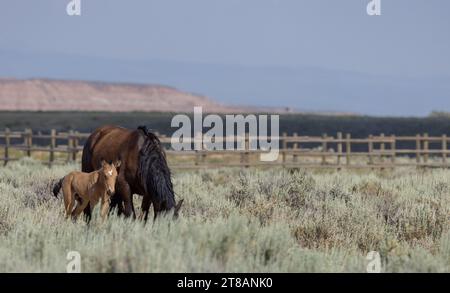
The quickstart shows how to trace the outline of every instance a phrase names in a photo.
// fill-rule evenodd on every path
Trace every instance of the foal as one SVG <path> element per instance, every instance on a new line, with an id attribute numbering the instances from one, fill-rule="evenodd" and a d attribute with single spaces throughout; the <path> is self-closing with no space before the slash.
<path id="1" fill-rule="evenodd" d="M 105 220 L 108 214 L 110 201 L 111 196 L 114 194 L 116 181 L 118 174 L 117 169 L 122 165 L 120 161 L 110 164 L 102 160 L 100 169 L 90 173 L 76 172 L 72 172 L 63 178 L 62 185 L 66 214 L 66 219 L 71 215 L 73 220 L 76 220 L 80 213 L 90 204 L 91 211 L 95 206 L 101 199 L 101 217 Z M 76 200 L 77 206 L 74 208 Z"/>

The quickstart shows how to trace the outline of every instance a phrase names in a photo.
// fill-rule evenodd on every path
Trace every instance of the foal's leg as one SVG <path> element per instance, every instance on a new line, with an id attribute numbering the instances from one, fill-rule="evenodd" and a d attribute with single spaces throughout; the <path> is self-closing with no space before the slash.
<path id="1" fill-rule="evenodd" d="M 71 179 L 72 178 L 68 177 L 63 180 L 63 185 L 62 187 L 63 191 L 64 205 L 66 213 L 66 220 L 72 212 L 73 209 L 75 204 L 75 195 L 72 190 L 71 183 Z"/>
<path id="2" fill-rule="evenodd" d="M 79 202 L 78 204 L 74 211 L 72 213 L 72 219 L 75 221 L 78 217 L 88 205 L 89 204 L 89 200 L 87 199 L 81 198 L 81 205 Z"/>
<path id="3" fill-rule="evenodd" d="M 70 218 L 69 217 L 72 213 L 73 209 L 75 205 L 75 201 L 74 198 L 70 198 L 72 199 L 67 203 L 66 208 L 66 219 Z"/>
<path id="4" fill-rule="evenodd" d="M 98 198 L 94 196 L 92 197 L 90 197 L 89 204 L 90 209 L 91 207 L 91 213 L 95 208 L 95 207 L 99 201 L 99 198 Z"/>
<path id="5" fill-rule="evenodd" d="M 102 198 L 101 205 L 101 209 L 100 213 L 103 221 L 105 221 L 108 215 L 108 212 L 110 204 L 110 200 L 109 196 L 104 195 Z"/>

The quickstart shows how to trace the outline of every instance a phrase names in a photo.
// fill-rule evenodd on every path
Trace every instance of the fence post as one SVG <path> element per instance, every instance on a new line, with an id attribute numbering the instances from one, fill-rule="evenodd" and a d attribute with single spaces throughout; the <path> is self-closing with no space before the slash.
<path id="1" fill-rule="evenodd" d="M 428 133 L 425 133 L 424 136 L 424 163 L 428 163 L 428 159 L 429 155 L 428 150 L 429 152 L 429 137 Z"/>
<path id="2" fill-rule="evenodd" d="M 196 149 L 194 150 L 195 154 L 195 166 L 199 166 L 200 162 L 200 155 L 198 150 Z"/>
<path id="3" fill-rule="evenodd" d="M 397 153 L 396 148 L 396 137 L 395 135 L 391 135 L 391 141 L 392 139 L 391 146 L 391 162 L 394 166 L 396 162 L 396 157 Z"/>
<path id="4" fill-rule="evenodd" d="M 373 139 L 373 135 L 369 135 L 368 147 L 368 151 L 369 163 L 371 165 L 373 165 L 374 161 L 373 163 L 373 154 L 374 146 Z"/>
<path id="5" fill-rule="evenodd" d="M 323 133 L 322 140 L 322 150 L 323 154 L 322 156 L 322 160 L 321 164 L 324 165 L 326 164 L 326 155 L 328 146 L 327 143 L 327 137 L 328 137 L 326 133 L 324 135 Z"/>
<path id="6" fill-rule="evenodd" d="M 421 160 L 420 154 L 421 146 L 421 138 L 419 134 L 417 134 L 416 137 L 416 163 L 419 164 L 420 164 Z"/>
<path id="7" fill-rule="evenodd" d="M 208 150 L 205 149 L 202 143 L 201 163 L 202 165 L 206 163 L 207 154 Z"/>
<path id="8" fill-rule="evenodd" d="M 54 153 L 56 146 L 56 131 L 57 130 L 53 129 L 51 131 L 51 142 L 50 146 L 49 163 L 50 168 L 55 160 Z"/>
<path id="9" fill-rule="evenodd" d="M 286 151 L 285 151 L 287 148 L 287 143 L 286 139 L 287 137 L 287 133 L 285 132 L 283 132 L 282 137 L 283 135 L 282 142 L 283 140 L 282 145 L 282 157 L 283 167 L 285 166 L 286 160 Z"/>
<path id="10" fill-rule="evenodd" d="M 72 155 L 72 161 L 76 162 L 77 160 L 78 151 L 78 147 L 80 136 L 80 134 L 77 130 L 75 133 L 75 136 L 72 141 L 73 152 Z"/>
<path id="11" fill-rule="evenodd" d="M 202 154 L 203 147 L 202 134 L 201 132 L 194 133 L 193 144 L 195 151 L 195 165 L 198 166 L 201 164 Z M 199 144 L 200 143 L 200 149 L 196 148 Z M 200 142 L 199 141 L 200 139 Z"/>
<path id="12" fill-rule="evenodd" d="M 293 162 L 296 163 L 298 162 L 298 156 L 296 152 L 298 149 L 298 142 L 295 142 L 293 145 L 293 151 L 294 149 L 293 158 Z M 298 135 L 295 131 L 293 134 L 293 137 L 295 140 L 298 139 Z"/>
<path id="13" fill-rule="evenodd" d="M 337 135 L 338 144 L 337 145 L 337 154 L 338 152 L 337 159 L 337 165 L 340 166 L 341 164 L 341 157 L 343 152 L 343 148 L 342 139 L 343 139 L 342 132 L 338 132 Z"/>
<path id="14" fill-rule="evenodd" d="M 382 133 L 380 135 L 381 142 L 380 147 L 380 157 L 379 155 L 381 165 L 385 164 L 384 163 L 385 149 L 386 151 L 385 141 L 384 143 L 385 139 L 385 135 L 386 134 Z"/>
<path id="15" fill-rule="evenodd" d="M 351 163 L 351 134 L 347 133 L 346 136 L 346 164 L 349 166 Z"/>
<path id="16" fill-rule="evenodd" d="M 26 148 L 26 155 L 29 157 L 31 157 L 32 139 L 32 130 L 28 128 L 25 131 L 25 136 L 24 136 Z"/>
<path id="17" fill-rule="evenodd" d="M 245 163 L 246 163 L 245 167 L 248 168 L 250 165 L 250 157 L 249 159 L 250 154 L 250 152 L 249 154 L 250 148 L 249 134 L 247 131 L 245 134 L 245 151 L 246 149 L 245 156 Z M 254 139 L 253 137 L 252 139 Z"/>
<path id="18" fill-rule="evenodd" d="M 442 162 L 445 166 L 447 163 L 447 135 L 445 134 L 443 135 L 442 136 Z"/>
<path id="19" fill-rule="evenodd" d="M 242 150 L 241 151 L 238 146 L 238 149 L 240 150 L 240 167 L 246 166 L 245 165 L 245 157 L 246 143 L 244 139 L 244 150 Z M 240 145 L 240 141 L 239 140 L 243 138 L 237 135 L 236 136 L 236 141 L 237 145 L 239 146 Z"/>
<path id="20" fill-rule="evenodd" d="M 73 160 L 72 154 L 73 150 L 74 143 L 73 142 L 73 130 L 70 130 L 68 134 L 67 143 L 67 161 Z"/>
<path id="21" fill-rule="evenodd" d="M 5 157 L 4 158 L 4 166 L 6 166 L 8 162 L 9 158 L 9 154 L 10 138 L 10 130 L 11 129 L 7 128 L 5 130 L 5 146 L 4 153 Z"/>

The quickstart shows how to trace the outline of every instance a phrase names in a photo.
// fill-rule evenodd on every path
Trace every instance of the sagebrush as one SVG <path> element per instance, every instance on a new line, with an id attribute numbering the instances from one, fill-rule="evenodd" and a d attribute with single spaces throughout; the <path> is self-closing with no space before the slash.
<path id="1" fill-rule="evenodd" d="M 90 226 L 81 220 L 76 223 L 64 219 L 64 210 L 61 198 L 57 199 L 50 194 L 54 182 L 69 171 L 79 169 L 75 164 L 49 168 L 29 159 L 0 168 L 0 272 L 66 272 L 66 256 L 69 251 L 80 251 L 83 272 L 365 272 L 368 262 L 365 257 L 369 251 L 377 251 L 381 254 L 383 272 L 450 272 L 450 171 L 405 169 L 393 171 L 375 172 L 325 171 L 272 169 L 268 170 L 232 169 L 175 172 L 174 183 L 177 197 L 185 200 L 180 216 L 176 221 L 169 215 L 147 223 L 111 215 L 107 222 L 102 224 L 96 211 Z M 139 215 L 140 197 L 135 196 L 134 204 Z"/>

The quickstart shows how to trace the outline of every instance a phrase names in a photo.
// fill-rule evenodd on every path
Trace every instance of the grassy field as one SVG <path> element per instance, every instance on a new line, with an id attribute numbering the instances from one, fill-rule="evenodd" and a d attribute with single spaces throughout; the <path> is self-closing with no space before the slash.
<path id="1" fill-rule="evenodd" d="M 81 221 L 74 223 L 64 220 L 62 199 L 54 199 L 50 192 L 53 182 L 78 166 L 72 165 L 58 166 L 50 169 L 30 159 L 23 159 L 6 167 L 0 167 L 0 272 L 66 272 L 66 256 L 69 251 L 80 251 L 82 272 L 365 272 L 368 262 L 365 257 L 369 251 L 378 251 L 381 256 L 383 272 L 450 272 L 450 171 L 405 169 L 392 171 L 355 173 L 350 171 L 335 172 L 302 170 L 291 173 L 283 169 L 259 170 L 244 170 L 230 169 L 174 173 L 174 183 L 177 196 L 186 200 L 180 218 L 176 220 L 166 217 L 146 224 L 113 216 L 102 225 L 97 210 L 90 226 Z M 135 207 L 140 206 L 140 198 L 135 197 Z"/>

